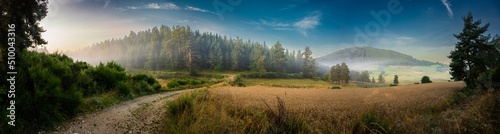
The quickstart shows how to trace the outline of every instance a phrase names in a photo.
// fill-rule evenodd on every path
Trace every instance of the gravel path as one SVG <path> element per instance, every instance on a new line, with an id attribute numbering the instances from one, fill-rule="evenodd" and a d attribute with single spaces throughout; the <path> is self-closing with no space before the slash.
<path id="1" fill-rule="evenodd" d="M 186 92 L 191 90 L 183 90 L 179 91 L 165 92 L 137 98 L 136 99 L 121 103 L 103 110 L 84 115 L 80 115 L 65 123 L 54 132 L 50 133 L 115 133 L 160 133 L 159 130 L 161 120 L 164 115 L 164 107 L 166 102 L 176 99 L 181 93 Z"/>

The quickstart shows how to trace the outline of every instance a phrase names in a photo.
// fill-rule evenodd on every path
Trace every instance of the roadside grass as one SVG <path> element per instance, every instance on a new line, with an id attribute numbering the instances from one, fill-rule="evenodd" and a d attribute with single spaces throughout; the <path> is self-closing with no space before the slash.
<path id="1" fill-rule="evenodd" d="M 113 91 L 109 92 L 103 93 L 102 94 L 87 98 L 84 98 L 82 104 L 79 106 L 78 111 L 80 113 L 87 113 L 95 111 L 98 111 L 111 106 L 119 103 L 125 100 L 129 100 L 128 99 L 124 99 L 120 97 L 118 91 Z"/>
<path id="2" fill-rule="evenodd" d="M 219 98 L 215 98 L 208 90 L 197 90 L 183 95 L 177 99 L 168 103 L 166 106 L 166 115 L 163 121 L 163 132 L 166 133 L 305 133 L 310 132 L 304 120 L 287 111 L 285 102 L 278 98 L 277 99 L 277 107 L 275 108 L 268 105 L 268 109 L 261 109 L 254 107 L 243 107 L 245 108 L 230 107 L 220 103 Z"/>

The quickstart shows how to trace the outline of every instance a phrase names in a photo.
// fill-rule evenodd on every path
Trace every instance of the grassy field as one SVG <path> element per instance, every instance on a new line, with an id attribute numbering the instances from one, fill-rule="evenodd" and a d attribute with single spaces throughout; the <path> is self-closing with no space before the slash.
<path id="1" fill-rule="evenodd" d="M 400 84 L 403 85 L 411 84 L 419 82 L 423 76 L 429 76 L 433 82 L 446 82 L 451 79 L 451 75 L 446 71 L 438 71 L 439 65 L 433 65 L 431 66 L 395 66 L 379 67 L 378 70 L 371 71 L 370 76 L 370 80 L 373 76 L 377 81 L 379 75 L 382 70 L 386 72 L 384 76 L 386 81 L 386 83 L 392 83 L 394 78 L 394 75 L 398 75 Z"/>
<path id="2" fill-rule="evenodd" d="M 465 86 L 464 82 L 444 82 L 438 83 L 391 87 L 360 89 L 343 89 L 339 90 L 308 88 L 290 88 L 261 86 L 237 87 L 220 87 L 189 95 L 182 100 L 168 104 L 169 113 L 164 122 L 165 128 L 180 130 L 197 133 L 283 133 L 292 132 L 335 133 L 370 132 L 378 131 L 383 132 L 406 133 L 451 132 L 446 130 L 454 122 L 446 122 L 453 117 L 441 116 L 441 111 L 445 111 L 451 107 L 450 103 L 457 90 Z M 188 104 L 183 106 L 179 109 L 179 104 Z M 176 132 L 171 130 L 164 130 L 170 132 Z"/>
<path id="3" fill-rule="evenodd" d="M 276 87 L 297 88 L 306 88 L 325 89 L 329 89 L 334 86 L 337 86 L 343 88 L 341 89 L 348 88 L 354 88 L 357 86 L 355 85 L 336 85 L 329 82 L 324 81 L 320 80 L 304 79 L 243 79 L 243 83 L 247 86 L 254 86 L 258 85 L 270 87 Z"/>

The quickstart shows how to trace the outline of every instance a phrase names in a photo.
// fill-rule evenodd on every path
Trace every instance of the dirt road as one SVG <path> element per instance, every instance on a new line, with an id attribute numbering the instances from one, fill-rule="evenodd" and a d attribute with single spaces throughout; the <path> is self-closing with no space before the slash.
<path id="1" fill-rule="evenodd" d="M 106 109 L 89 114 L 78 116 L 59 127 L 56 131 L 50 133 L 123 133 L 159 133 L 160 122 L 164 114 L 164 107 L 166 102 L 175 99 L 182 93 L 191 90 L 183 90 L 179 91 L 176 91 L 160 93 L 141 97 L 110 107 Z"/>

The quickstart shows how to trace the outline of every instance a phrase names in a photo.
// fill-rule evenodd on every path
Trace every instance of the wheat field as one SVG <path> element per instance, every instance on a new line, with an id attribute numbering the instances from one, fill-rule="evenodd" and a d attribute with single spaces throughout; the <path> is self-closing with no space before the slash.
<path id="1" fill-rule="evenodd" d="M 450 107 L 449 101 L 458 89 L 465 87 L 464 82 L 443 82 L 437 83 L 377 88 L 343 89 L 305 89 L 287 88 L 258 86 L 244 87 L 223 87 L 215 88 L 210 90 L 210 97 L 218 104 L 227 107 L 237 108 L 268 109 L 274 110 L 277 106 L 276 97 L 280 98 L 284 101 L 288 114 L 305 120 L 309 125 L 311 131 L 321 133 L 327 132 L 344 133 L 350 133 L 353 127 L 363 114 L 370 110 L 375 111 L 380 118 L 390 121 L 392 132 L 406 132 L 423 133 L 431 131 L 436 127 L 435 124 L 429 123 L 432 118 L 432 114 Z"/>

